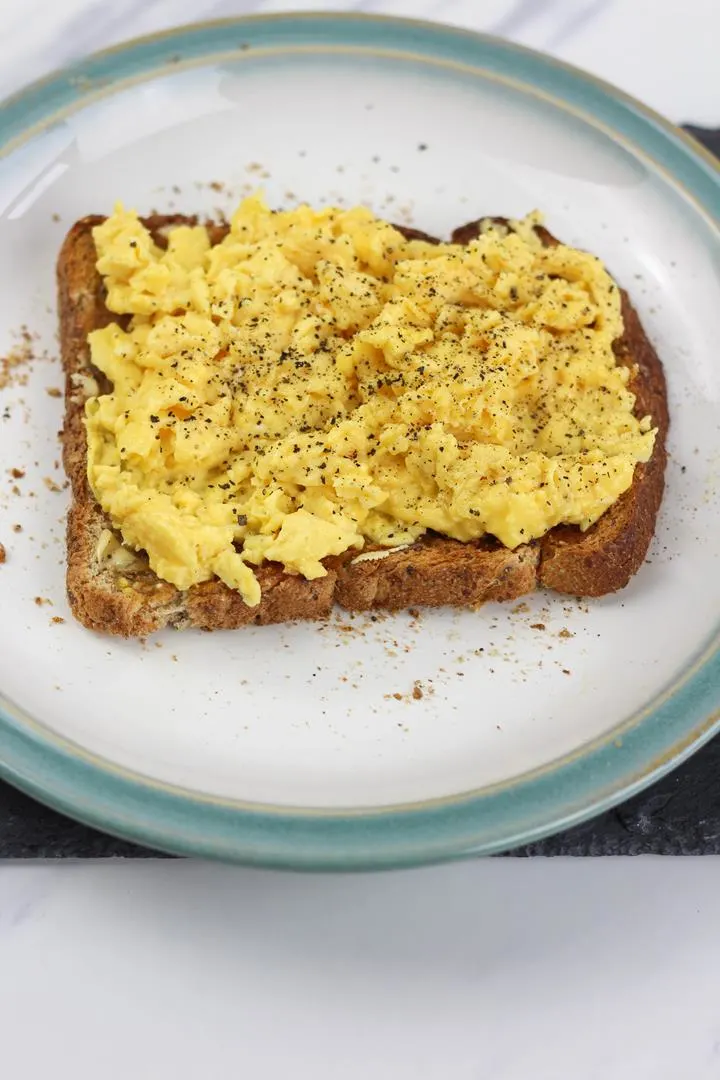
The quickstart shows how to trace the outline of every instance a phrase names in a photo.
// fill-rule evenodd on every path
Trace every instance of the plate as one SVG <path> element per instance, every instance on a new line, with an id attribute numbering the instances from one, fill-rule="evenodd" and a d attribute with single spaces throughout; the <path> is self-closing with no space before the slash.
<path id="1" fill-rule="evenodd" d="M 259 864 L 319 868 L 387 867 L 503 850 L 582 820 L 648 784 L 709 738 L 718 725 L 720 558 L 718 423 L 718 172 L 696 143 L 619 92 L 555 61 L 501 41 L 428 23 L 325 14 L 244 19 L 192 26 L 100 53 L 24 91 L 5 106 L 0 124 L 0 265 L 5 293 L 0 323 L 3 352 L 19 340 L 36 358 L 8 373 L 0 397 L 0 522 L 8 561 L 0 568 L 1 652 L 0 775 L 73 817 L 155 848 Z M 108 212 L 117 198 L 141 210 L 226 211 L 245 193 L 260 187 L 272 205 L 366 202 L 382 215 L 441 235 L 483 212 L 516 216 L 540 206 L 553 232 L 598 254 L 629 289 L 667 368 L 672 414 L 667 493 L 648 562 L 624 592 L 588 604 L 542 593 L 516 605 L 352 618 L 338 611 L 326 624 L 255 628 L 230 633 L 166 632 L 144 642 L 121 642 L 85 631 L 71 619 L 64 595 L 64 490 L 57 433 L 62 421 L 54 310 L 53 263 L 66 228 L 88 212 Z"/>

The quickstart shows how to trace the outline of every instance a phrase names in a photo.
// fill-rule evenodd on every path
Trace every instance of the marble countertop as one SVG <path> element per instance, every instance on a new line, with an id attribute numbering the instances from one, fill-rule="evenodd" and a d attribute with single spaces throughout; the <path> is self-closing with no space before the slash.
<path id="1" fill-rule="evenodd" d="M 449 867 L 362 877 L 283 875 L 186 862 L 0 864 L 0 1022 L 3 1074 L 18 1080 L 46 1077 L 103 1080 L 213 1077 L 426 1080 L 719 1080 L 720 1062 L 720 859 L 489 860 Z M 611 80 L 677 122 L 720 126 L 720 89 L 717 64 L 720 11 L 715 0 L 368 0 L 356 3 L 262 0 L 28 0 L 0 6 L 0 95 L 84 53 L 130 37 L 197 19 L 292 9 L 348 9 L 431 18 L 496 33 L 549 52 Z"/>

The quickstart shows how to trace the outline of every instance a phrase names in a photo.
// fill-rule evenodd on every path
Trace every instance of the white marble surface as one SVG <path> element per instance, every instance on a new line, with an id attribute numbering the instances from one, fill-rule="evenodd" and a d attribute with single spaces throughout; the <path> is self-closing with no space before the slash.
<path id="1" fill-rule="evenodd" d="M 268 874 L 193 863 L 0 865 L 0 1075 L 19 1080 L 50 1076 L 80 1080 L 187 1080 L 198 1076 L 356 1080 L 719 1080 L 720 1063 L 720 859 L 495 861 L 378 876 L 341 877 Z M 0 1 L 0 94 L 92 49 L 196 18 L 291 8 L 349 8 L 433 18 L 503 34 L 585 67 L 616 83 L 677 121 L 720 124 L 720 83 L 717 66 L 720 14 L 716 0 L 371 0 L 355 4 L 264 0 L 29 0 L 13 5 Z"/>
<path id="2" fill-rule="evenodd" d="M 0 1069 L 7 1080 L 172 1080 L 595 1080 L 717 1080 L 720 1073 L 720 862 L 713 860 L 495 860 L 375 876 L 290 876 L 199 864 L 20 866 L 0 867 Z"/>

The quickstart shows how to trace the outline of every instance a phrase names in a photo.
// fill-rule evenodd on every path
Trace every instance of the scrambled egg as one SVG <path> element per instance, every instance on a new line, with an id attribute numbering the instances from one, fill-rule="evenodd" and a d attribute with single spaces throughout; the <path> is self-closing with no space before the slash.
<path id="1" fill-rule="evenodd" d="M 489 224 L 469 247 L 410 240 L 363 208 L 271 212 L 259 197 L 243 200 L 223 241 L 212 245 L 205 226 L 172 228 L 166 250 L 156 245 L 136 215 L 120 208 L 93 232 L 110 311 L 131 317 L 126 330 L 115 322 L 89 335 L 92 363 L 111 380 L 112 389 L 87 401 L 88 475 L 93 492 L 130 549 L 145 550 L 153 571 L 182 590 L 216 575 L 254 606 L 261 596 L 253 568 L 270 559 L 311 580 L 326 574 L 323 559 L 371 544 L 390 547 L 411 543 L 429 529 L 464 542 L 490 534 L 510 548 L 540 537 L 559 522 L 588 527 L 631 485 L 635 464 L 650 459 L 655 434 L 649 418 L 635 418 L 627 368 L 616 366 L 611 344 L 622 332 L 619 291 L 597 258 L 564 245 L 544 249 L 533 230 L 537 215 L 512 224 L 515 231 Z"/>

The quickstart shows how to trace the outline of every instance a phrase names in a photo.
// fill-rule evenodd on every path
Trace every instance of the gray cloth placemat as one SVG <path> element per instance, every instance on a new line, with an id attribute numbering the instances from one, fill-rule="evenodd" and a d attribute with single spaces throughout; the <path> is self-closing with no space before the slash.
<path id="1" fill-rule="evenodd" d="M 578 827 L 516 850 L 511 854 L 527 856 L 579 856 L 651 854 L 674 855 L 720 854 L 720 735 L 678 769 L 626 803 Z M 0 781 L 0 858 L 60 858 L 151 857 L 160 854 L 101 833 L 71 820 L 43 806 Z M 687 130 L 720 157 L 720 130 L 712 131 L 687 125 Z"/>

